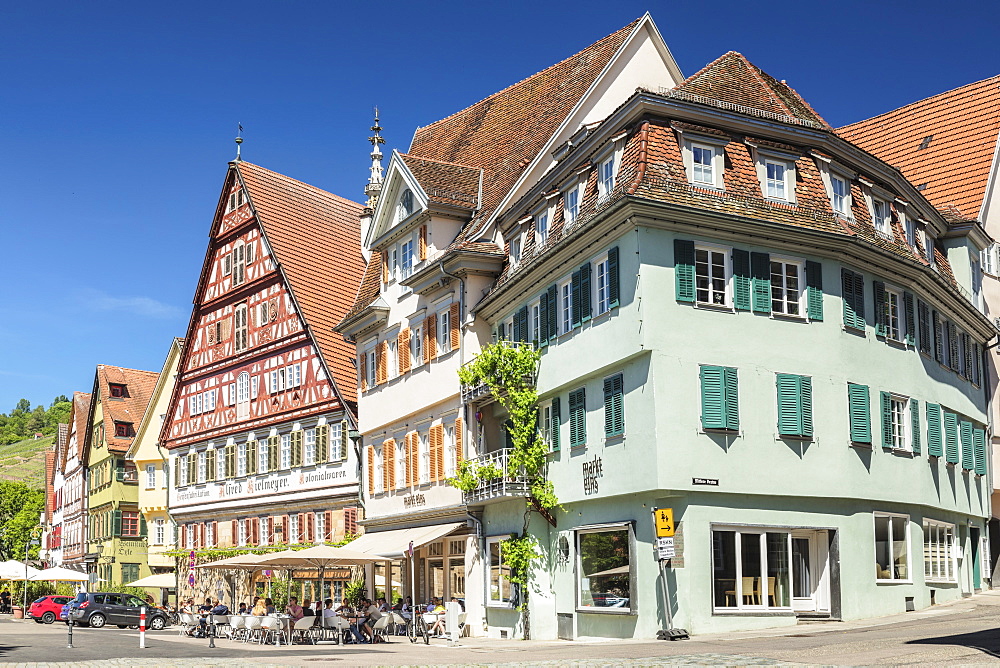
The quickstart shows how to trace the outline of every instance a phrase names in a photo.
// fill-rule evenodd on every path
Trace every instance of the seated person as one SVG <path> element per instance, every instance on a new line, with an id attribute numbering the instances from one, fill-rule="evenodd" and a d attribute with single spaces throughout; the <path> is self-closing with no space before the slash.
<path id="1" fill-rule="evenodd" d="M 202 605 L 197 608 L 198 613 L 208 612 L 212 609 L 213 605 L 211 597 L 207 597 Z"/>
<path id="2" fill-rule="evenodd" d="M 302 606 L 302 616 L 307 616 L 311 617 L 315 616 L 315 612 L 312 607 L 311 599 L 304 599 Z"/>
<path id="3" fill-rule="evenodd" d="M 254 616 L 264 616 L 268 614 L 266 606 L 263 598 L 256 597 L 250 614 Z"/>
<path id="4" fill-rule="evenodd" d="M 243 615 L 248 614 L 248 607 L 246 602 L 240 602 L 238 610 L 238 614 Z"/>
<path id="5" fill-rule="evenodd" d="M 413 613 L 413 605 L 411 597 L 407 596 L 400 606 L 399 611 L 401 616 L 408 621 L 412 619 Z"/>
<path id="6" fill-rule="evenodd" d="M 333 600 L 329 598 L 324 601 L 324 608 L 322 612 L 322 617 L 326 619 L 338 616 L 337 615 L 337 610 L 333 610 Z M 342 608 L 338 608 L 339 611 Z"/>
<path id="7" fill-rule="evenodd" d="M 380 613 L 385 613 L 389 611 L 389 607 L 387 602 L 385 598 L 379 598 L 376 604 Z"/>
<path id="8" fill-rule="evenodd" d="M 442 599 L 436 597 L 432 600 L 434 604 L 433 610 L 425 616 L 425 622 L 430 624 L 429 632 L 431 636 L 439 637 L 443 637 L 445 628 L 445 618 L 446 608 L 444 607 Z M 433 620 L 427 618 L 432 618 Z"/>
<path id="9" fill-rule="evenodd" d="M 284 611 L 289 615 L 293 622 L 301 619 L 304 615 L 302 607 L 298 605 L 297 598 L 293 596 L 289 598 L 289 602 Z"/>
<path id="10" fill-rule="evenodd" d="M 272 598 L 266 598 L 264 601 L 268 615 L 272 615 L 276 613 L 276 609 L 273 602 Z"/>

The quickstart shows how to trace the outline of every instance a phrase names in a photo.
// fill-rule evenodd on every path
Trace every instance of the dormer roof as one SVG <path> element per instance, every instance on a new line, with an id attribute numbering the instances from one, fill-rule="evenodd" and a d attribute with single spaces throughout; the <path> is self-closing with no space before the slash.
<path id="1" fill-rule="evenodd" d="M 399 157 L 405 164 L 431 202 L 464 208 L 472 210 L 478 208 L 483 170 L 476 167 L 405 154 L 399 154 Z"/>
<path id="2" fill-rule="evenodd" d="M 126 453 L 132 441 L 132 437 L 117 437 L 112 423 L 138 424 L 143 418 L 158 377 L 159 373 L 108 365 L 98 365 L 95 377 L 94 391 L 101 401 L 102 414 L 100 418 L 105 424 L 105 436 L 110 452 Z M 121 384 L 127 387 L 126 396 L 119 398 L 111 398 L 110 391 L 110 384 Z"/>

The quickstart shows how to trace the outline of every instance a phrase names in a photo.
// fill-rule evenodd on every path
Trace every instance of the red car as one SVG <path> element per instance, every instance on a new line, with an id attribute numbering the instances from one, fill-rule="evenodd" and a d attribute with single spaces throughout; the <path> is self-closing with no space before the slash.
<path id="1" fill-rule="evenodd" d="M 74 597 L 68 596 L 51 595 L 44 596 L 36 600 L 29 606 L 28 615 L 38 623 L 50 624 L 59 619 L 63 606 L 67 604 Z"/>

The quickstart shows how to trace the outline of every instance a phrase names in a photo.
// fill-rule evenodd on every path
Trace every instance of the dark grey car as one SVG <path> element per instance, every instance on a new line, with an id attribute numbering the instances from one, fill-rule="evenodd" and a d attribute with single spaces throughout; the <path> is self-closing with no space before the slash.
<path id="1" fill-rule="evenodd" d="M 107 624 L 113 624 L 119 627 L 138 626 L 141 607 L 146 606 L 146 624 L 149 629 L 159 630 L 165 627 L 168 621 L 165 613 L 157 608 L 150 606 L 137 597 L 130 594 L 112 592 L 104 593 L 90 593 L 82 592 L 70 604 L 69 619 L 78 624 L 99 629 Z"/>

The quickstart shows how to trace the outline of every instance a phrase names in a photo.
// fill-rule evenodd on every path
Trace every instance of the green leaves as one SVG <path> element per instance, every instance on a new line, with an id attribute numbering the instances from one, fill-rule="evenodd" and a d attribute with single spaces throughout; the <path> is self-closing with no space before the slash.
<path id="1" fill-rule="evenodd" d="M 510 538 L 501 541 L 501 552 L 504 563 L 509 567 L 510 571 L 508 578 L 511 583 L 519 586 L 522 592 L 518 609 L 522 611 L 527 610 L 527 587 L 529 579 L 531 562 L 543 556 L 537 549 L 538 543 L 534 537 L 525 533 L 520 536 L 512 533 Z"/>
<path id="2" fill-rule="evenodd" d="M 44 508 L 44 494 L 41 490 L 31 489 L 24 482 L 0 480 L 0 560 L 14 559 L 20 561 L 25 559 L 25 547 L 31 535 L 32 530 L 38 528 L 40 515 Z M 28 550 L 28 558 L 37 558 L 39 547 L 37 541 Z"/>

